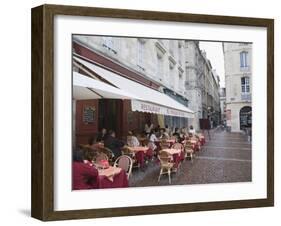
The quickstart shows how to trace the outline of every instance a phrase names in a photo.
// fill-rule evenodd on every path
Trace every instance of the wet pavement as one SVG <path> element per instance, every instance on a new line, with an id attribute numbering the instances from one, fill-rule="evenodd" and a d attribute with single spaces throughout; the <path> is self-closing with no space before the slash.
<path id="1" fill-rule="evenodd" d="M 252 180 L 251 145 L 246 135 L 239 133 L 231 133 L 218 129 L 211 131 L 211 140 L 209 140 L 206 133 L 206 143 L 200 152 L 196 152 L 196 156 L 192 162 L 187 159 L 183 161 L 178 172 L 172 173 L 171 178 L 172 182 L 171 185 L 196 184 L 216 183 L 237 182 L 249 182 Z M 152 161 L 147 164 L 146 168 L 142 171 L 138 169 L 134 169 L 131 177 L 129 183 L 131 187 L 157 186 L 162 185 L 169 185 L 167 175 L 162 175 L 160 182 L 158 182 L 158 178 L 160 170 L 160 166 L 158 161 Z"/>

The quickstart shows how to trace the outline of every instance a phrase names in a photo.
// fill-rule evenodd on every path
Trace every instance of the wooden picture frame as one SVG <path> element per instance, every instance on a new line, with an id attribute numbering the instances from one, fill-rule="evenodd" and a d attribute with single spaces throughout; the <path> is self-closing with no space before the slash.
<path id="1" fill-rule="evenodd" d="M 117 9 L 84 7 L 53 5 L 43 5 L 32 9 L 32 117 L 32 188 L 31 213 L 32 217 L 45 221 L 56 220 L 107 217 L 152 214 L 157 214 L 181 212 L 243 208 L 273 206 L 274 204 L 274 19 L 269 19 L 207 15 L 143 11 Z M 139 19 L 144 20 L 203 23 L 208 24 L 251 26 L 267 28 L 267 143 L 267 198 L 263 199 L 256 199 L 229 201 L 208 202 L 198 203 L 184 203 L 165 205 L 112 208 L 91 209 L 62 211 L 54 211 L 54 161 L 53 144 L 54 106 L 53 104 L 54 96 L 54 15 L 63 15 L 114 18 Z"/>

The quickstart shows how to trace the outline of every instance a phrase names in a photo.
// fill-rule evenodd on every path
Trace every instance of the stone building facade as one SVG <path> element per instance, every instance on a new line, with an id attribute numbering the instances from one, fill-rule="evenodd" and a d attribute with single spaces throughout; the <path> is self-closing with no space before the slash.
<path id="1" fill-rule="evenodd" d="M 195 111 L 195 118 L 193 123 L 195 128 L 199 129 L 199 119 L 204 118 L 210 118 L 216 126 L 219 122 L 219 114 L 220 110 L 219 103 L 219 77 L 216 72 L 212 67 L 211 63 L 208 59 L 204 51 L 200 50 L 198 41 L 186 41 L 186 75 L 186 90 L 189 95 L 190 104 L 190 108 Z"/>
<path id="2" fill-rule="evenodd" d="M 220 88 L 220 93 L 219 91 L 220 99 L 220 109 L 221 115 L 220 117 L 221 123 L 225 124 L 226 122 L 226 93 L 225 88 Z"/>
<path id="3" fill-rule="evenodd" d="M 239 132 L 247 128 L 251 128 L 252 120 L 252 97 L 251 99 L 252 91 L 252 66 L 251 62 L 252 56 L 252 44 L 246 43 L 223 43 L 225 74 L 226 101 L 226 110 L 227 126 L 230 127 L 232 132 Z"/>
<path id="4" fill-rule="evenodd" d="M 209 61 L 199 48 L 198 42 L 194 41 L 178 40 L 151 39 L 137 38 L 126 38 L 112 37 L 75 35 L 74 41 L 86 46 L 105 57 L 110 59 L 119 64 L 140 75 L 147 80 L 154 84 L 157 84 L 159 91 L 163 92 L 187 107 L 196 112 L 194 119 L 180 118 L 182 117 L 166 116 L 158 117 L 158 120 L 172 128 L 194 125 L 195 129 L 199 130 L 199 119 L 207 116 L 207 108 L 209 107 L 219 112 L 219 81 L 213 70 Z"/>

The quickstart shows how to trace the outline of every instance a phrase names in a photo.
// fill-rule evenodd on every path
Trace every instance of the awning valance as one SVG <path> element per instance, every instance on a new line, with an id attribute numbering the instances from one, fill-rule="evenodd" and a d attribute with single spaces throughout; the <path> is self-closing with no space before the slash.
<path id="1" fill-rule="evenodd" d="M 92 63 L 86 61 L 77 57 L 73 57 L 76 61 L 84 65 L 84 66 L 123 91 L 135 96 L 135 98 L 131 98 L 132 107 L 132 111 L 138 111 L 159 114 L 181 117 L 190 118 L 194 118 L 194 112 L 165 94 L 145 86 L 141 84 L 123 77 L 109 70 L 103 68 Z"/>
<path id="2" fill-rule="evenodd" d="M 73 72 L 73 98 L 78 100 L 95 99 L 105 98 L 114 99 L 134 99 L 138 98 L 135 95 L 127 93 L 127 92 L 120 89 L 114 87 L 98 80 L 93 79 L 87 76 L 81 74 L 77 72 Z"/>
<path id="3" fill-rule="evenodd" d="M 132 107 L 132 111 L 137 111 L 151 113 L 159 114 L 164 115 L 175 116 L 180 117 L 191 118 L 191 114 L 190 112 L 186 112 L 174 109 L 160 105 L 153 104 L 148 102 L 137 100 L 132 100 L 131 103 Z"/>

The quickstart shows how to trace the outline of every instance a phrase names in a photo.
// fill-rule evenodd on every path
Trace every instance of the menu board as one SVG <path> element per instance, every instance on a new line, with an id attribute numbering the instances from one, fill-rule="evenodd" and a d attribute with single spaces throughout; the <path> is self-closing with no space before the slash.
<path id="1" fill-rule="evenodd" d="M 85 106 L 83 109 L 83 123 L 86 124 L 90 124 L 94 123 L 95 117 L 95 107 L 93 106 Z"/>
<path id="2" fill-rule="evenodd" d="M 128 121 L 128 124 L 132 124 L 133 122 L 133 112 L 132 111 L 128 111 L 127 117 Z"/>

